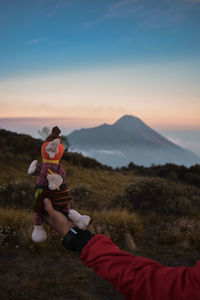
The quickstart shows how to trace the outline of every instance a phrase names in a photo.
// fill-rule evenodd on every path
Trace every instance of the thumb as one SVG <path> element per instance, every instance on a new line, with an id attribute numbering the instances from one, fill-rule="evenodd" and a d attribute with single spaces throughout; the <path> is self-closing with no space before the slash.
<path id="1" fill-rule="evenodd" d="M 45 198 L 44 201 L 44 205 L 45 209 L 48 213 L 50 216 L 54 214 L 54 209 L 53 209 L 51 201 L 47 198 Z"/>

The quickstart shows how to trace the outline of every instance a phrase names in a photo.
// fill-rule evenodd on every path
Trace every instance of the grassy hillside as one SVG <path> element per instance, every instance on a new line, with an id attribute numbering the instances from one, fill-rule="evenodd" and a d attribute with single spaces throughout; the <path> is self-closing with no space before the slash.
<path id="1" fill-rule="evenodd" d="M 130 184 L 141 180 L 141 176 L 136 176 L 133 171 L 127 173 L 120 172 L 116 172 L 111 168 L 104 166 L 92 159 L 86 158 L 79 154 L 73 153 L 65 153 L 61 161 L 62 164 L 67 174 L 67 181 L 74 197 L 74 206 L 75 202 L 79 207 L 88 208 L 106 208 L 112 198 L 123 192 Z M 40 149 L 42 141 L 34 139 L 26 135 L 21 135 L 4 130 L 0 130 L 0 146 L 2 150 L 0 153 L 0 193 L 7 188 L 8 196 L 11 198 L 16 189 L 16 197 L 21 198 L 20 189 L 23 190 L 23 188 L 27 198 L 27 202 L 32 202 L 34 184 L 36 180 L 36 178 L 32 176 L 28 176 L 27 172 L 30 162 L 35 159 L 41 162 Z M 30 187 L 32 193 L 27 193 L 27 188 Z M 8 192 L 12 190 L 12 195 Z M 10 201 L 8 198 L 6 201 Z"/>
<path id="2" fill-rule="evenodd" d="M 91 223 L 89 227 L 92 232 L 106 234 L 122 248 L 135 254 L 155 259 L 164 264 L 191 266 L 200 258 L 200 209 L 199 166 L 188 168 L 171 165 L 144 168 L 136 166 L 133 163 L 126 167 L 116 170 L 103 165 L 92 159 L 86 158 L 79 154 L 65 152 L 61 162 L 67 173 L 68 184 L 73 196 L 72 207 L 91 216 Z M 32 299 L 42 299 L 46 297 L 53 299 L 123 299 L 112 288 L 110 284 L 105 282 L 96 276 L 92 271 L 81 265 L 79 258 L 75 255 L 67 252 L 60 243 L 60 239 L 56 233 L 46 226 L 48 233 L 48 238 L 46 242 L 38 245 L 31 241 L 32 223 L 33 214 L 31 207 L 36 177 L 28 176 L 27 170 L 30 163 L 34 158 L 41 162 L 40 149 L 42 141 L 34 139 L 26 135 L 21 135 L 4 130 L 0 130 L 0 254 L 0 267 L 2 271 L 0 277 L 0 299 L 7 299 L 24 299 L 28 299 L 30 295 L 34 295 Z M 8 281 L 8 270 L 12 275 Z"/>

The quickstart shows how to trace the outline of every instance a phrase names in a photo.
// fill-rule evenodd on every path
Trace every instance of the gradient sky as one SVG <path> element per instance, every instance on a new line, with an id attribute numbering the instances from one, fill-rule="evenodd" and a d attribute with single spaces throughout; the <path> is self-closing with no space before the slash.
<path id="1" fill-rule="evenodd" d="M 200 129 L 200 0 L 127 0 L 123 1 L 107 0 L 12 0 L 0 1 L 0 118 L 29 118 L 29 125 L 35 122 L 34 117 L 45 118 L 56 118 L 70 127 L 89 126 L 98 125 L 105 122 L 111 123 L 125 114 L 131 114 L 139 117 L 151 126 L 163 129 Z"/>

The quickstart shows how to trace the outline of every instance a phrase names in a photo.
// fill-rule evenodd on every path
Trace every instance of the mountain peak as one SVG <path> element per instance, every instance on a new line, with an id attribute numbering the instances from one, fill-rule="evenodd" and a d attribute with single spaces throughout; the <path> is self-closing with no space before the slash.
<path id="1" fill-rule="evenodd" d="M 146 125 L 142 120 L 135 116 L 129 115 L 125 115 L 123 116 L 112 125 L 115 127 L 124 127 L 128 129 L 129 128 L 133 128 L 134 126 L 135 130 L 137 128 L 146 127 Z"/>
<path id="2" fill-rule="evenodd" d="M 135 122 L 137 121 L 142 122 L 138 117 L 130 115 L 127 115 L 129 114 L 123 116 L 113 124 L 122 123 L 131 122 Z"/>

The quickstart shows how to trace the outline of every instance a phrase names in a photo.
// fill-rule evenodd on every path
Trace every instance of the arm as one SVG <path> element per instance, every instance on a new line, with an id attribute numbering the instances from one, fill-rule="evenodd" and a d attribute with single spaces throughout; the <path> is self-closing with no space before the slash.
<path id="1" fill-rule="evenodd" d="M 68 221 L 63 214 L 53 209 L 50 201 L 45 198 L 45 210 L 49 213 L 44 218 L 47 224 L 53 227 L 63 238 L 63 244 L 68 249 L 81 252 L 80 258 L 85 265 L 92 267 L 97 274 L 103 278 L 110 281 L 113 285 L 115 289 L 122 293 L 126 299 L 131 300 L 200 300 L 200 261 L 193 267 L 189 268 L 183 267 L 170 267 L 164 266 L 152 260 L 135 256 L 127 252 L 121 250 L 107 237 L 103 235 L 92 235 L 89 230 L 82 230 L 72 227 L 75 225 Z M 74 234 L 74 228 L 76 232 Z"/>
<path id="2" fill-rule="evenodd" d="M 152 260 L 140 257 L 137 257 L 121 250 L 108 238 L 102 235 L 96 235 L 95 237 L 91 238 L 83 249 L 81 256 L 82 262 L 89 267 L 92 267 L 99 276 L 111 282 L 114 288 L 124 295 L 126 299 L 143 300 L 189 300 L 196 300 L 200 299 L 200 261 L 195 266 L 190 268 L 182 267 L 170 267 L 164 266 Z"/>
<path id="3" fill-rule="evenodd" d="M 40 175 L 41 169 L 42 164 L 38 164 L 38 162 L 39 161 L 36 160 L 32 161 L 29 167 L 28 172 L 29 175 L 39 176 Z"/>

